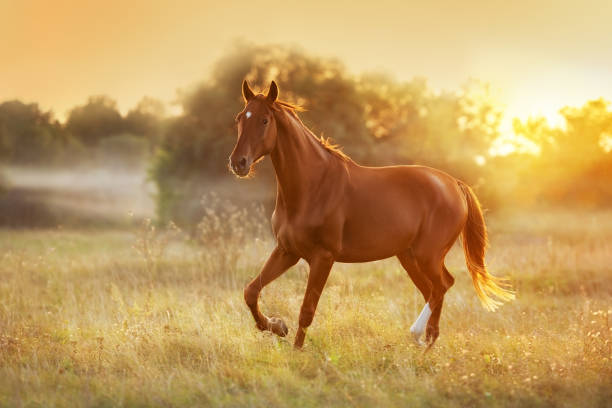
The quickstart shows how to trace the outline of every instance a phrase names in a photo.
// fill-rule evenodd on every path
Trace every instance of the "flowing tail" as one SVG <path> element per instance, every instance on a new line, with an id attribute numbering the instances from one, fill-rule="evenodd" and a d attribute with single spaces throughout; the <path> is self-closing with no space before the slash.
<path id="1" fill-rule="evenodd" d="M 487 233 L 485 223 L 480 204 L 478 199 L 470 187 L 463 182 L 458 180 L 458 184 L 462 191 L 466 199 L 468 208 L 468 216 L 466 224 L 462 232 L 462 242 L 467 266 L 472 278 L 476 293 L 484 307 L 490 311 L 494 311 L 501 305 L 503 301 L 508 301 L 515 298 L 514 292 L 510 289 L 506 279 L 494 277 L 487 270 L 485 263 L 485 252 L 488 245 Z"/>

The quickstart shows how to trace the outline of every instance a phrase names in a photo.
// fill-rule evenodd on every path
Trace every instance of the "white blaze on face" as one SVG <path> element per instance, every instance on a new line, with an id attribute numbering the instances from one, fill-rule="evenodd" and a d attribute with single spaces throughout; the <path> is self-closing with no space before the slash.
<path id="1" fill-rule="evenodd" d="M 424 332 L 428 321 L 432 313 L 428 303 L 427 302 L 417 319 L 411 327 L 410 331 L 413 335 L 417 341 L 418 341 L 421 336 Z"/>
<path id="2" fill-rule="evenodd" d="M 245 115 L 247 119 L 251 117 L 252 116 L 252 112 L 248 111 L 245 113 Z"/>

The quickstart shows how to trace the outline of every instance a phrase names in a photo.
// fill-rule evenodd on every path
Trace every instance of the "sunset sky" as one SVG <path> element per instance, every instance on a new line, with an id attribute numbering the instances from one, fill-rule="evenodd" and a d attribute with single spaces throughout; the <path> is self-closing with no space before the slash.
<path id="1" fill-rule="evenodd" d="M 291 1 L 161 1 L 71 1 L 0 0 L 0 100 L 18 98 L 28 102 L 38 102 L 62 119 L 69 108 L 82 103 L 92 94 L 107 94 L 118 101 L 120 109 L 125 112 L 146 95 L 170 102 L 176 97 L 177 89 L 186 88 L 205 78 L 215 60 L 238 38 L 257 43 L 286 43 L 298 45 L 311 54 L 340 58 L 356 74 L 365 70 L 384 70 L 403 80 L 424 75 L 435 89 L 454 89 L 470 77 L 489 81 L 498 91 L 510 117 L 541 113 L 552 118 L 561 105 L 582 105 L 589 98 L 612 97 L 612 1 L 606 0 L 585 2 L 567 1 L 480 1 L 416 2 L 379 0 L 375 2 Z"/>

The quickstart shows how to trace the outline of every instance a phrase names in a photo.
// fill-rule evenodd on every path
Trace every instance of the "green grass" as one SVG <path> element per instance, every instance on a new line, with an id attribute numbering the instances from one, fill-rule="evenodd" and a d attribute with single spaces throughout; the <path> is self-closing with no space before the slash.
<path id="1" fill-rule="evenodd" d="M 511 276 L 519 296 L 494 314 L 480 307 L 458 247 L 453 249 L 446 263 L 457 282 L 445 299 L 438 343 L 427 355 L 411 342 L 408 330 L 424 303 L 396 260 L 357 265 L 335 265 L 302 352 L 291 348 L 307 274 L 306 265 L 301 263 L 264 290 L 260 304 L 264 313 L 282 317 L 291 328 L 287 339 L 257 331 L 242 298 L 243 285 L 258 272 L 272 246 L 272 241 L 248 239 L 242 229 L 231 240 L 208 235 L 201 246 L 185 239 L 180 233 L 158 234 L 148 227 L 140 231 L 0 230 L 0 406 L 360 406 L 589 406 L 609 406 L 612 399 L 612 213 L 575 214 L 557 212 L 552 215 L 501 214 L 489 217 L 492 245 L 487 259 L 493 274 Z M 240 219 L 229 226 L 243 225 Z"/>

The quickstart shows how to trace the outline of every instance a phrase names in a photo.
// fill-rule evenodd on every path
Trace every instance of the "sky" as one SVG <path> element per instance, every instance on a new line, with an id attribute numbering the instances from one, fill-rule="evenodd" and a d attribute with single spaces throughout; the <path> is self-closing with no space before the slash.
<path id="1" fill-rule="evenodd" d="M 58 118 L 63 119 L 70 108 L 85 102 L 89 95 L 105 94 L 117 100 L 121 111 L 126 112 L 145 95 L 170 103 L 176 100 L 177 90 L 187 88 L 206 78 L 216 60 L 237 38 L 258 44 L 281 43 L 297 45 L 313 55 L 340 58 L 352 73 L 376 70 L 389 73 L 403 81 L 417 76 L 426 77 L 434 89 L 456 89 L 469 78 L 477 78 L 491 83 L 510 118 L 543 115 L 556 122 L 555 114 L 561 106 L 583 104 L 589 99 L 602 97 L 612 101 L 612 1 L 521 1 L 356 1 L 306 0 L 209 1 L 153 0 L 144 1 L 0 0 L 0 101 L 17 98 L 27 102 L 37 102 L 45 109 L 53 110 Z"/>

